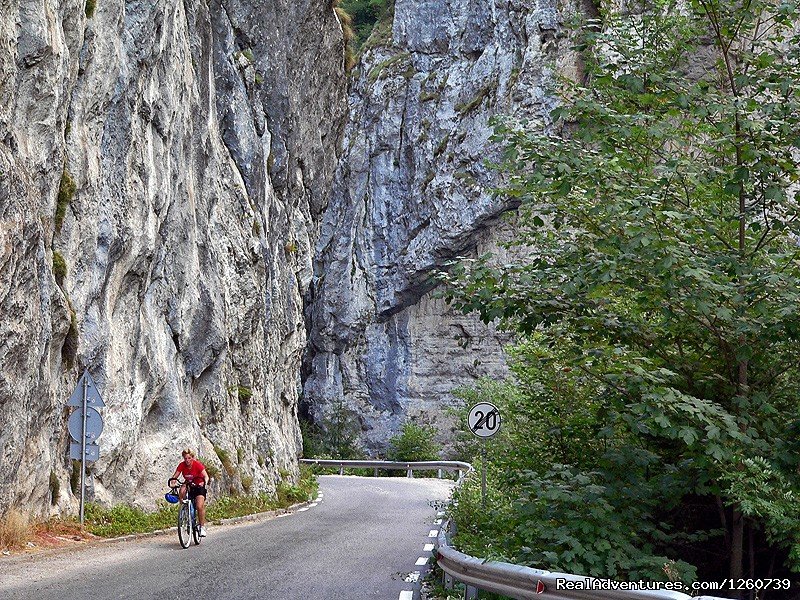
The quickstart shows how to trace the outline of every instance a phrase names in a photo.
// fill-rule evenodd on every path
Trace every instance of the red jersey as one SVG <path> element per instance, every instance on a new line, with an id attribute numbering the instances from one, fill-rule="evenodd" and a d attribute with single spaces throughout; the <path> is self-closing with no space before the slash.
<path id="1" fill-rule="evenodd" d="M 183 475 L 184 479 L 189 482 L 199 485 L 205 485 L 205 482 L 202 476 L 203 471 L 205 470 L 205 466 L 198 460 L 194 459 L 188 468 L 184 461 L 181 461 L 177 467 L 177 472 Z"/>

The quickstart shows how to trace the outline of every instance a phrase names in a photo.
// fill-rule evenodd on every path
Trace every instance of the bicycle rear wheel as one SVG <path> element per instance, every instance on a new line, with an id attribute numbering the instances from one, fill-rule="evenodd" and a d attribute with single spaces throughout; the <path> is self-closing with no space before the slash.
<path id="1" fill-rule="evenodd" d="M 183 548 L 188 548 L 191 541 L 191 530 L 192 526 L 191 522 L 189 506 L 188 504 L 182 503 L 178 515 L 178 535 L 180 543 Z"/>
<path id="2" fill-rule="evenodd" d="M 191 513 L 192 519 L 192 534 L 195 545 L 199 545 L 201 540 L 200 533 L 200 526 L 198 520 L 198 513 L 195 505 L 192 502 L 192 509 Z"/>

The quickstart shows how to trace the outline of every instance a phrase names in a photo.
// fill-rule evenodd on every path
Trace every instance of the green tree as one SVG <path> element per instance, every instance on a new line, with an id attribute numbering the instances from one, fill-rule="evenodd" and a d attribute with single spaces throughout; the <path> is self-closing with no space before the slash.
<path id="1" fill-rule="evenodd" d="M 404 462 L 415 461 L 431 461 L 439 459 L 440 446 L 434 440 L 435 429 L 430 426 L 421 426 L 408 421 L 403 424 L 401 433 L 392 437 L 387 452 L 387 460 Z"/>
<path id="2" fill-rule="evenodd" d="M 705 544 L 717 531 L 687 531 L 685 513 L 677 504 L 690 486 L 686 483 L 688 471 L 680 465 L 664 465 L 659 455 L 643 447 L 640 439 L 606 417 L 614 399 L 596 379 L 568 365 L 571 354 L 568 344 L 547 342 L 547 336 L 535 334 L 510 350 L 510 367 L 514 377 L 502 383 L 482 379 L 475 388 L 456 390 L 456 395 L 466 401 L 460 415 L 462 427 L 456 446 L 463 457 L 475 463 L 486 445 L 489 512 L 482 507 L 480 487 L 476 477 L 456 492 L 452 510 L 458 526 L 456 545 L 470 554 L 560 571 L 615 578 L 697 581 L 696 569 L 685 560 L 675 560 L 681 548 Z M 468 406 L 485 399 L 497 404 L 504 420 L 499 433 L 487 442 L 481 442 L 466 430 Z M 684 512 L 681 519 L 669 518 Z"/>
<path id="3" fill-rule="evenodd" d="M 690 0 L 688 4 L 657 0 L 626 13 L 605 12 L 582 26 L 578 45 L 586 78 L 557 83 L 560 104 L 543 123 L 499 122 L 497 132 L 507 148 L 503 165 L 510 185 L 503 192 L 522 201 L 518 239 L 529 259 L 518 265 L 491 267 L 487 260 L 464 261 L 447 276 L 450 300 L 466 312 L 477 310 L 487 322 L 496 319 L 524 334 L 538 333 L 547 349 L 559 345 L 562 363 L 596 382 L 603 397 L 605 426 L 657 458 L 662 469 L 679 469 L 692 485 L 682 493 L 719 505 L 731 577 L 743 577 L 746 532 L 765 532 L 772 544 L 788 549 L 791 568 L 800 569 L 798 505 L 792 490 L 797 484 L 798 367 L 796 358 L 800 326 L 800 232 L 797 153 L 800 149 L 800 12 L 795 0 Z M 742 472 L 758 472 L 760 477 L 741 477 Z M 762 496 L 764 481 L 772 492 Z"/>
<path id="4" fill-rule="evenodd" d="M 300 423 L 303 440 L 303 455 L 307 458 L 326 458 L 343 460 L 363 458 L 364 452 L 359 443 L 359 438 L 361 431 L 361 425 L 354 411 L 345 406 L 343 399 L 339 398 L 330 407 L 318 422 L 311 422 L 307 420 L 301 419 Z"/>

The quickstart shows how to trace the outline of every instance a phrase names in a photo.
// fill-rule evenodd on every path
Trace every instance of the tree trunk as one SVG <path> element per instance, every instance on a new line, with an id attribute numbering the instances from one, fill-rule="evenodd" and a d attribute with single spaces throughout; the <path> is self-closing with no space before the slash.
<path id="1" fill-rule="evenodd" d="M 747 525 L 748 537 L 748 541 L 749 567 L 748 576 L 751 580 L 755 580 L 755 551 L 754 528 L 751 520 Z M 754 600 L 757 596 L 756 590 L 751 590 L 749 596 L 750 600 Z"/>
<path id="2" fill-rule="evenodd" d="M 744 519 L 742 513 L 737 507 L 732 508 L 731 531 L 730 569 L 729 574 L 730 578 L 736 580 L 743 577 L 744 543 Z M 740 592 L 734 590 L 730 597 L 739 598 Z"/>

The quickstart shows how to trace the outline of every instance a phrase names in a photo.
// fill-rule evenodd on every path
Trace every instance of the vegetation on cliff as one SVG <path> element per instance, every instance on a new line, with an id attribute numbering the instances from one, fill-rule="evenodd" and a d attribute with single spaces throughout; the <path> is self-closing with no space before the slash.
<path id="1" fill-rule="evenodd" d="M 366 41 L 372 32 L 375 25 L 391 13 L 394 4 L 393 0 L 341 0 L 339 6 L 349 15 L 352 20 L 351 24 L 354 34 L 353 42 L 357 51 Z"/>

